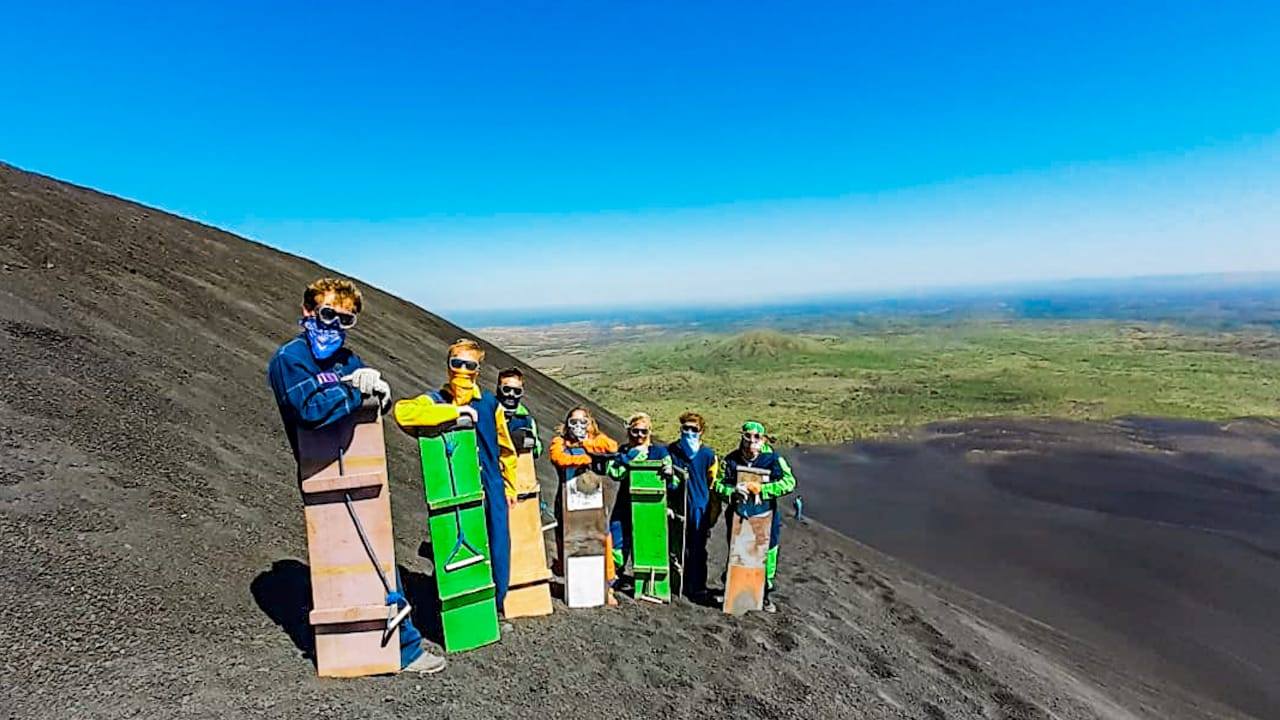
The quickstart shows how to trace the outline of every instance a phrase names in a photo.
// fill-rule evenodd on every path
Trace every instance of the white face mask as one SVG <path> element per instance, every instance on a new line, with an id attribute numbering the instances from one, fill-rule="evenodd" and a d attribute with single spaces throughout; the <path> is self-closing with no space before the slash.
<path id="1" fill-rule="evenodd" d="M 571 422 L 567 425 L 571 435 L 579 441 L 587 439 L 588 434 L 588 424 L 584 422 L 580 424 Z"/>

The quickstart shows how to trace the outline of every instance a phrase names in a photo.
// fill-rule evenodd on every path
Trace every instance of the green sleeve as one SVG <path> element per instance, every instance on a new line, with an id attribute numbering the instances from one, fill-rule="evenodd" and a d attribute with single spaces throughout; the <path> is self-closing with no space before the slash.
<path id="1" fill-rule="evenodd" d="M 535 441 L 535 445 L 533 451 L 533 455 L 535 459 L 541 457 L 543 450 L 543 445 L 538 430 L 536 419 L 530 414 L 530 425 Z"/>
<path id="2" fill-rule="evenodd" d="M 766 500 L 778 498 L 789 494 L 795 490 L 796 481 L 788 463 L 780 454 L 770 480 L 761 486 L 761 499 Z"/>
<path id="3" fill-rule="evenodd" d="M 719 495 L 725 498 L 731 498 L 736 490 L 736 479 L 730 482 L 729 478 L 731 474 L 729 465 L 727 460 L 722 460 L 719 465 L 720 471 L 717 478 L 712 481 L 712 490 Z"/>
<path id="4" fill-rule="evenodd" d="M 621 480 L 627 473 L 629 468 L 625 463 L 617 459 L 611 459 L 606 463 L 605 474 L 609 477 L 615 480 Z"/>

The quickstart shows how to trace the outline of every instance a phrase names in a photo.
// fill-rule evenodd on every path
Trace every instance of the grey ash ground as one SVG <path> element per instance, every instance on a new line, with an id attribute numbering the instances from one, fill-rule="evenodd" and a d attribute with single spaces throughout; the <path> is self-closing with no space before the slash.
<path id="1" fill-rule="evenodd" d="M 299 289 L 325 269 L 194 222 L 0 165 L 0 479 L 0 713 L 15 718 L 453 717 L 890 718 L 1236 718 L 1234 712 L 1151 668 L 1116 668 L 1114 648 L 1091 646 L 925 575 L 820 526 L 788 526 L 783 550 L 781 614 L 733 618 L 682 602 L 667 608 L 633 604 L 521 622 L 502 643 L 455 658 L 443 676 L 318 680 L 307 657 L 305 540 L 291 462 L 264 379 L 264 365 L 275 345 L 292 334 Z M 352 345 L 405 396 L 440 381 L 443 348 L 464 331 L 412 305 L 372 289 Z M 415 600 L 426 601 L 430 565 L 416 554 L 425 523 L 414 445 L 393 431 L 388 436 L 399 559 Z M 581 398 L 530 369 L 533 408 L 545 429 Z M 494 347 L 484 380 L 515 360 Z M 801 478 L 816 497 L 822 482 L 815 472 Z M 617 435 L 618 419 L 604 415 L 605 427 Z M 833 485 L 833 497 L 854 490 Z"/>

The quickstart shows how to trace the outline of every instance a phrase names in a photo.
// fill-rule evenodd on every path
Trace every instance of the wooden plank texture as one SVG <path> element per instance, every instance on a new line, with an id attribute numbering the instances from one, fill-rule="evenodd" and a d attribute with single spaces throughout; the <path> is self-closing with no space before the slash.
<path id="1" fill-rule="evenodd" d="M 730 514 L 731 530 L 723 611 L 735 615 L 763 608 L 765 581 L 765 563 L 769 544 L 772 519 L 772 511 L 768 511 L 745 519 L 735 512 Z M 739 468 L 737 482 L 740 486 L 749 481 L 763 482 L 768 479 L 768 474 L 754 468 Z"/>
<path id="2" fill-rule="evenodd" d="M 522 453 L 517 456 L 517 501 L 509 516 L 511 547 L 510 586 L 504 602 L 504 613 L 507 618 L 546 615 L 552 613 L 552 607 L 549 582 L 551 574 L 547 564 L 547 551 L 542 525 L 539 488 L 532 453 Z"/>
<path id="3" fill-rule="evenodd" d="M 345 487 L 376 488 L 376 492 L 351 492 L 353 505 L 384 572 L 394 584 L 395 558 L 382 422 L 376 406 L 360 411 L 349 420 L 317 431 L 299 431 L 298 441 L 303 495 L 311 575 L 313 620 L 322 623 L 325 631 L 316 633 L 317 670 L 321 676 L 346 677 L 399 672 L 399 646 L 395 632 L 384 645 L 382 630 L 368 628 L 367 607 L 383 607 L 382 618 L 386 618 L 386 593 L 373 563 L 365 549 L 344 501 Z"/>

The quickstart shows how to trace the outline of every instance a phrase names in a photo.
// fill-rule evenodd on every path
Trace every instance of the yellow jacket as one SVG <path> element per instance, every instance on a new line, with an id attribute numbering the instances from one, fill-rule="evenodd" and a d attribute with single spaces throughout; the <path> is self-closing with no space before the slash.
<path id="1" fill-rule="evenodd" d="M 509 500 L 517 498 L 516 481 L 517 454 L 501 407 L 492 394 L 475 389 L 471 398 L 462 403 L 451 399 L 448 388 L 437 391 L 430 391 L 414 398 L 397 401 L 394 407 L 394 417 L 398 425 L 407 431 L 419 428 L 431 428 L 455 421 L 459 416 L 459 405 L 469 405 L 477 411 L 478 419 L 476 426 L 482 471 L 487 467 L 486 459 L 493 462 L 501 474 L 505 495 Z"/>

